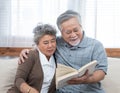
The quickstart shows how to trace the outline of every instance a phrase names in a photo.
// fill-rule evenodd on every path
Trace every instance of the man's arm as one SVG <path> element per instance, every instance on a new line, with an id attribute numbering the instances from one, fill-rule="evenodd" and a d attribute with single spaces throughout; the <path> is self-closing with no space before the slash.
<path id="1" fill-rule="evenodd" d="M 85 82 L 90 83 L 95 83 L 100 81 L 104 79 L 105 75 L 105 72 L 102 70 L 96 70 L 93 75 L 88 78 L 88 81 Z"/>
<path id="2" fill-rule="evenodd" d="M 82 84 L 95 83 L 100 81 L 104 79 L 105 75 L 105 73 L 101 70 L 96 70 L 93 74 L 89 76 L 88 73 L 87 73 L 81 77 L 75 78 L 72 79 L 67 82 L 70 84 Z"/>

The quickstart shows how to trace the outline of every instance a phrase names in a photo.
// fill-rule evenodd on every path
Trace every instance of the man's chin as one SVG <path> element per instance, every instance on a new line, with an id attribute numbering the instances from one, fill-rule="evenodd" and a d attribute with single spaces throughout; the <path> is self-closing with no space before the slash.
<path id="1" fill-rule="evenodd" d="M 72 46 L 76 46 L 81 42 L 79 41 L 75 42 L 70 42 L 68 43 Z"/>

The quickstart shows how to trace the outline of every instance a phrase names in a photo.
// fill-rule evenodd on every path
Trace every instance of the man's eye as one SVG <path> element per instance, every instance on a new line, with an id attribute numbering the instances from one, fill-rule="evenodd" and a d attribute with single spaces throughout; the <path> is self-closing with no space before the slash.
<path id="1" fill-rule="evenodd" d="M 44 42 L 44 44 L 48 44 L 48 42 Z"/>
<path id="2" fill-rule="evenodd" d="M 72 32 L 70 31 L 65 31 L 66 34 L 70 34 Z"/>
<path id="3" fill-rule="evenodd" d="M 74 29 L 74 32 L 78 32 L 78 29 Z"/>

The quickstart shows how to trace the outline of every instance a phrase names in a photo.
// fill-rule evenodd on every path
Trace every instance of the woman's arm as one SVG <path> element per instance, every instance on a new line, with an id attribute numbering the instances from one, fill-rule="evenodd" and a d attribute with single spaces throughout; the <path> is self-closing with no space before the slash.
<path id="1" fill-rule="evenodd" d="M 26 61 L 24 63 L 19 65 L 17 69 L 17 71 L 15 79 L 15 84 L 18 89 L 23 93 L 38 93 L 38 91 L 27 84 L 27 82 L 26 82 L 29 77 L 29 73 L 30 74 L 34 64 L 35 60 L 35 56 L 33 55 L 35 55 L 33 51 L 29 51 L 28 58 L 24 60 Z"/>

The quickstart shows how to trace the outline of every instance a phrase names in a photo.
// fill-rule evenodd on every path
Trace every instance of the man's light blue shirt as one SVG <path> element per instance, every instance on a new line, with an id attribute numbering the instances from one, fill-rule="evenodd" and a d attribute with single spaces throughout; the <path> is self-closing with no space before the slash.
<path id="1" fill-rule="evenodd" d="M 78 69 L 84 65 L 94 60 L 97 60 L 98 63 L 96 67 L 96 70 L 99 69 L 103 70 L 106 74 L 107 72 L 107 66 L 108 66 L 107 62 L 107 58 L 105 50 L 103 46 L 100 42 L 96 40 L 85 36 L 85 33 L 82 34 L 84 35 L 82 41 L 76 46 L 71 46 L 64 41 L 62 37 L 58 37 L 57 40 L 57 49 L 55 53 L 56 61 L 59 63 L 66 64 L 64 65 L 70 66 L 76 69 Z M 57 89 L 57 93 L 105 93 L 104 90 L 103 90 L 100 82 L 92 84 L 84 84 L 72 85 L 66 86 L 58 90 Z"/>

